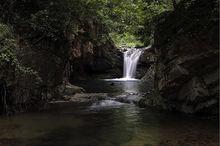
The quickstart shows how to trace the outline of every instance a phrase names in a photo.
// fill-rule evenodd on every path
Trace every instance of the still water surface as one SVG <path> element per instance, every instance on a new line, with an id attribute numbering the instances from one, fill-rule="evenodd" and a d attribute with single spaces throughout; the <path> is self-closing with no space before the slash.
<path id="1" fill-rule="evenodd" d="M 201 117 L 197 117 L 175 113 L 171 113 L 150 108 L 141 108 L 132 104 L 121 103 L 110 100 L 106 100 L 95 103 L 81 105 L 77 105 L 68 103 L 64 103 L 51 106 L 47 111 L 42 112 L 22 114 L 11 117 L 0 117 L 0 146 L 156 146 L 163 141 L 170 141 L 177 146 L 182 146 L 183 141 L 190 146 L 198 146 L 202 145 L 207 146 L 218 146 L 218 120 L 207 120 Z M 105 92 L 110 93 L 114 96 L 126 93 L 137 93 L 137 97 L 145 93 L 148 88 L 147 83 L 135 82 L 113 82 L 95 81 L 78 82 L 77 84 L 82 86 L 89 92 Z M 177 145 L 179 143 L 182 145 Z"/>

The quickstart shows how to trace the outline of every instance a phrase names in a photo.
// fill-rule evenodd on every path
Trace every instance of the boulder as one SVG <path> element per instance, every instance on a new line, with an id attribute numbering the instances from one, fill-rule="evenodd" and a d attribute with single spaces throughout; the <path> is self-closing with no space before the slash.
<path id="1" fill-rule="evenodd" d="M 66 100 L 69 100 L 70 98 L 71 97 L 77 93 L 82 93 L 86 91 L 82 88 L 74 85 L 73 85 L 69 83 L 63 83 L 57 87 L 58 94 L 63 98 Z"/>
<path id="2" fill-rule="evenodd" d="M 83 103 L 88 102 L 93 102 L 101 100 L 108 98 L 108 97 L 107 93 L 78 93 L 72 96 L 68 96 L 69 100 L 69 102 Z"/>

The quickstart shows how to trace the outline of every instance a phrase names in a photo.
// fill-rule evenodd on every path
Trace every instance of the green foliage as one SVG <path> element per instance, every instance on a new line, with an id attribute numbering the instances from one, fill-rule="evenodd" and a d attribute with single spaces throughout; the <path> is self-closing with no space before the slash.
<path id="1" fill-rule="evenodd" d="M 101 39 L 107 36 L 106 33 L 108 32 L 117 45 L 140 45 L 140 42 L 147 44 L 149 43 L 151 39 L 154 22 L 154 18 L 159 15 L 163 12 L 172 9 L 172 0 L 161 1 L 157 0 L 88 0 L 55 0 L 57 1 L 49 0 L 9 0 L 6 2 L 0 2 L 0 10 L 2 5 L 4 13 L 0 13 L 5 19 L 12 19 L 10 23 L 16 23 L 15 25 L 26 23 L 30 24 L 33 29 L 35 34 L 38 33 L 38 36 L 48 37 L 55 41 L 63 37 L 67 33 L 72 33 L 76 35 L 83 34 L 94 39 Z M 90 22 L 96 22 L 100 24 L 104 24 L 105 28 L 102 33 L 97 35 L 98 38 L 88 32 L 87 27 Z M 8 7 L 12 8 L 14 10 L 7 10 Z"/>
<path id="2" fill-rule="evenodd" d="M 4 2 L 0 2 L 0 14 L 5 23 L 9 23 L 15 26 L 23 26 L 29 24 L 33 30 L 33 33 L 39 35 L 37 36 L 42 36 L 50 38 L 55 41 L 63 38 L 67 34 L 73 33 L 77 35 L 84 28 L 86 24 L 90 21 L 98 22 L 100 19 L 99 15 L 98 15 L 96 7 L 92 5 L 86 0 L 55 0 L 57 1 L 49 0 L 9 0 Z M 36 35 L 30 34 L 27 37 L 35 36 Z M 12 10 L 7 9 L 9 6 Z"/>
<path id="3" fill-rule="evenodd" d="M 144 9 L 143 10 L 145 15 L 144 16 L 143 22 L 143 26 L 139 31 L 138 33 L 140 37 L 140 40 L 146 45 L 148 45 L 152 43 L 153 39 L 154 28 L 158 20 L 157 17 L 159 17 L 163 12 L 168 11 L 173 9 L 172 5 L 171 4 L 169 0 L 167 3 L 154 1 L 153 2 L 147 3 L 144 5 Z"/>
<path id="4" fill-rule="evenodd" d="M 151 39 L 151 35 L 153 28 L 153 18 L 165 11 L 172 9 L 172 1 L 170 0 L 166 1 L 168 2 L 163 2 L 155 0 L 128 0 L 124 1 L 118 0 L 108 0 L 110 1 L 102 0 L 89 0 L 88 2 L 89 4 L 94 6 L 102 20 L 103 23 L 107 26 L 108 30 L 110 33 L 110 35 L 118 47 L 119 46 L 142 46 L 144 42 L 144 44 L 149 44 Z"/>
<path id="5" fill-rule="evenodd" d="M 115 42 L 116 46 L 123 47 L 142 47 L 144 44 L 140 41 L 137 39 L 137 37 L 129 33 L 126 33 L 126 32 L 122 34 L 115 33 L 111 33 L 110 35 L 114 42 Z"/>
<path id="6" fill-rule="evenodd" d="M 86 8 L 82 2 L 78 0 L 58 0 L 56 1 L 52 1 L 47 5 L 43 4 L 45 5 L 38 6 L 42 8 L 40 10 L 36 12 L 31 14 L 31 18 L 29 21 L 32 27 L 35 31 L 39 32 L 43 35 L 51 38 L 54 40 L 56 40 L 63 36 L 66 32 L 70 33 L 74 33 L 77 34 L 79 30 L 79 22 L 86 17 L 84 13 L 83 13 L 82 9 L 86 9 Z M 76 17 L 79 16 L 78 18 Z"/>
<path id="7" fill-rule="evenodd" d="M 131 0 L 122 1 L 118 0 L 112 0 L 108 1 L 104 0 L 91 0 L 87 3 L 94 6 L 101 19 L 105 26 L 107 26 L 110 35 L 118 47 L 119 46 L 125 45 L 130 46 L 136 46 L 139 42 L 135 36 L 135 32 L 141 27 L 142 14 L 141 7 L 141 0 L 135 0 L 137 1 Z"/>
<path id="8" fill-rule="evenodd" d="M 19 62 L 15 54 L 16 44 L 16 43 L 13 37 L 13 34 L 8 26 L 5 25 L 0 23 L 0 69 L 4 70 L 9 69 L 13 69 L 15 74 L 20 74 L 20 75 L 24 74 L 28 74 L 33 75 L 36 77 L 37 77 L 38 81 L 40 81 L 40 79 L 37 73 L 38 72 L 33 71 L 31 68 L 22 66 Z"/>
<path id="9" fill-rule="evenodd" d="M 2 66 L 4 64 L 9 63 L 13 65 L 15 65 L 17 62 L 17 60 L 14 55 L 13 51 L 15 47 L 15 42 L 13 38 L 12 37 L 12 33 L 11 33 L 9 28 L 6 25 L 0 24 L 0 65 Z"/>

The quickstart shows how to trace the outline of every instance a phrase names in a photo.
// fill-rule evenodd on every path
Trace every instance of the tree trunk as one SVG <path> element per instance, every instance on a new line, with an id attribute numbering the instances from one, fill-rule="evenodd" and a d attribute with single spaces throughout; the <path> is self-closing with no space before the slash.
<path id="1" fill-rule="evenodd" d="M 174 10 L 176 8 L 176 4 L 177 4 L 176 0 L 172 0 Z"/>
<path id="2" fill-rule="evenodd" d="M 1 98 L 0 105 L 1 109 L 0 110 L 0 114 L 3 113 L 7 113 L 8 111 L 7 100 L 6 102 L 7 93 L 6 84 L 4 80 L 1 80 L 0 83 L 0 100 Z"/>

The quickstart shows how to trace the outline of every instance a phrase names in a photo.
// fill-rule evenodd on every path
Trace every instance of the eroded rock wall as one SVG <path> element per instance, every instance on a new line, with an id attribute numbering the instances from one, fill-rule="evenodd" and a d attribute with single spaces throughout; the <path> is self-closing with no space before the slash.
<path id="1" fill-rule="evenodd" d="M 162 97 L 167 109 L 182 111 L 186 113 L 201 113 L 216 114 L 218 113 L 219 97 L 219 31 L 218 0 L 197 0 L 193 1 L 187 0 L 182 0 L 177 6 L 175 11 L 169 13 L 158 23 L 155 35 L 155 42 L 154 46 L 156 49 L 156 53 L 158 56 L 156 66 L 156 85 Z"/>
<path id="2" fill-rule="evenodd" d="M 102 24 L 98 24 L 94 22 L 91 22 L 87 24 L 82 33 L 78 36 L 73 38 L 71 41 L 72 42 L 69 66 L 71 69 L 70 76 L 71 80 L 77 79 L 82 78 L 80 79 L 99 78 L 110 78 L 121 77 L 122 75 L 122 71 L 123 55 L 116 47 L 109 36 L 108 35 L 103 25 Z"/>

